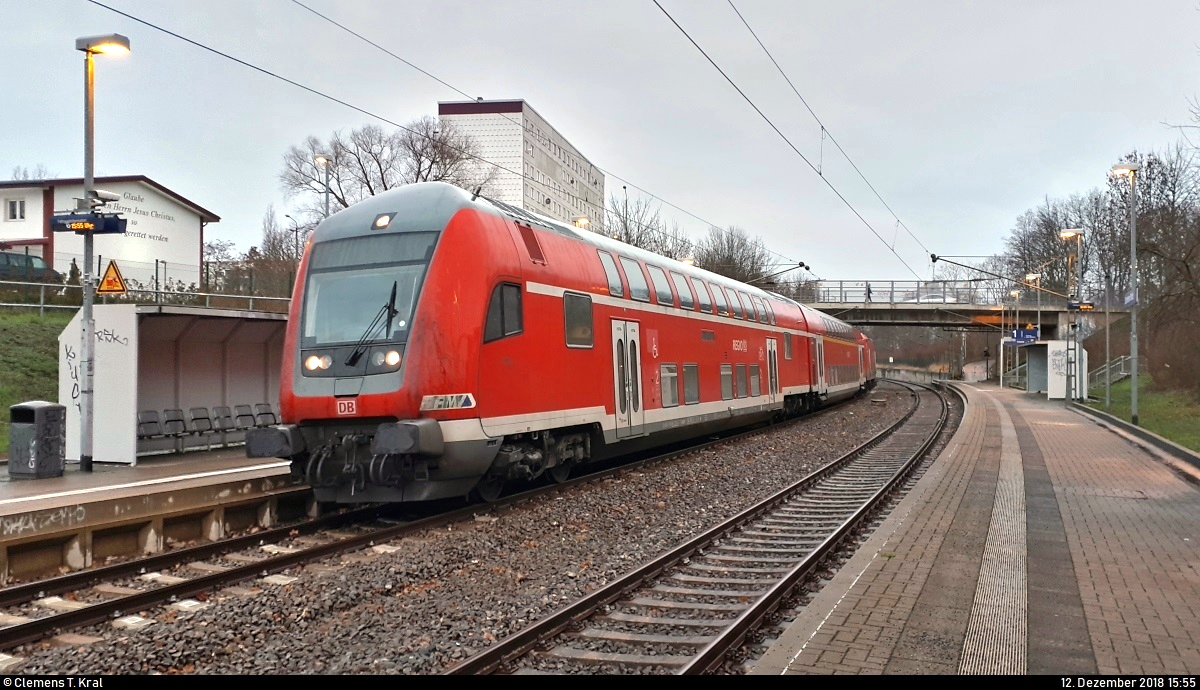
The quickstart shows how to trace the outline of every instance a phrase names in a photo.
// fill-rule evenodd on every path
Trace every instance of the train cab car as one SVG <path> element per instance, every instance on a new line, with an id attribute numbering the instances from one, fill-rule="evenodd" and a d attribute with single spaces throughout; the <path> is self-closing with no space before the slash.
<path id="1" fill-rule="evenodd" d="M 420 183 L 389 190 L 331 216 L 319 225 L 306 247 L 289 312 L 280 395 L 282 423 L 247 434 L 248 456 L 288 458 L 321 502 L 411 502 L 474 494 L 488 501 L 497 498 L 507 482 L 548 476 L 562 482 L 580 465 L 653 446 L 800 413 L 848 394 L 861 375 L 843 368 L 861 362 L 862 346 L 845 324 L 778 295 L 441 183 Z"/>

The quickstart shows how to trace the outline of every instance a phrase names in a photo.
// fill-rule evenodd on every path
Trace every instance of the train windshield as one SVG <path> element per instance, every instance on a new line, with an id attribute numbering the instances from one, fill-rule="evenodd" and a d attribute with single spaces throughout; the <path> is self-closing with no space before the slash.
<path id="1" fill-rule="evenodd" d="M 393 283 L 396 287 L 395 312 L 390 332 L 378 334 L 372 342 L 406 342 L 414 308 L 437 238 L 437 233 L 393 233 L 384 235 L 351 238 L 314 244 L 309 264 L 301 326 L 301 348 L 357 343 L 390 296 Z"/>

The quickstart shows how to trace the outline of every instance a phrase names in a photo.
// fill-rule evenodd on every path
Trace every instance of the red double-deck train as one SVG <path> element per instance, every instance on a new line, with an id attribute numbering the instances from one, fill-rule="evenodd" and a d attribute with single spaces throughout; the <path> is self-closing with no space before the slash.
<path id="1" fill-rule="evenodd" d="M 876 379 L 875 349 L 859 330 L 789 299 L 442 183 L 419 183 L 384 192 L 325 219 L 315 231 L 305 251 L 291 304 L 285 343 L 280 401 L 282 424 L 250 432 L 246 445 L 249 456 L 289 458 L 322 502 L 414 502 L 471 494 L 494 501 L 507 482 L 546 475 L 565 482 L 574 467 L 662 444 L 804 412 L 870 388 Z"/>

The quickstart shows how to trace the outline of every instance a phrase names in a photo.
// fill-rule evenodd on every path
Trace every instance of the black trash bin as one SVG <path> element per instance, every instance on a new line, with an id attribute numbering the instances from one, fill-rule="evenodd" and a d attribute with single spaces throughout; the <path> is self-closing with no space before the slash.
<path id="1" fill-rule="evenodd" d="M 10 406 L 10 432 L 8 471 L 10 476 L 16 478 L 44 478 L 63 476 L 65 460 L 66 417 L 64 405 L 41 401 L 31 401 Z"/>

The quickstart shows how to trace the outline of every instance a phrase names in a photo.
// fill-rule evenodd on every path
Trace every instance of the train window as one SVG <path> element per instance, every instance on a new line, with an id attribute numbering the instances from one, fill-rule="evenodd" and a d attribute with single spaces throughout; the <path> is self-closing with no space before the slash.
<path id="1" fill-rule="evenodd" d="M 603 251 L 599 251 L 598 253 L 605 271 L 609 289 L 611 295 L 620 297 L 624 296 L 624 291 L 618 269 L 611 255 Z"/>
<path id="2" fill-rule="evenodd" d="M 711 313 L 713 305 L 708 291 L 703 282 L 696 278 L 690 278 L 696 293 L 701 312 Z"/>
<path id="3" fill-rule="evenodd" d="M 760 381 L 760 370 L 759 365 L 750 365 L 749 369 L 750 397 L 756 397 L 761 394 Z"/>
<path id="4" fill-rule="evenodd" d="M 660 371 L 662 406 L 663 408 L 678 406 L 679 402 L 678 389 L 678 370 L 676 364 L 660 364 Z"/>
<path id="5" fill-rule="evenodd" d="M 621 266 L 623 267 L 630 290 L 630 297 L 635 300 L 649 302 L 650 298 L 650 290 L 640 266 L 637 261 L 624 257 L 620 257 Z"/>
<path id="6" fill-rule="evenodd" d="M 737 376 L 736 385 L 737 398 L 743 398 L 747 397 L 747 373 L 745 364 L 737 364 L 736 367 Z"/>
<path id="7" fill-rule="evenodd" d="M 752 296 L 752 300 L 757 310 L 758 320 L 761 323 L 768 323 L 767 311 L 763 301 L 756 296 Z"/>
<path id="8" fill-rule="evenodd" d="M 751 300 L 749 295 L 743 292 L 738 292 L 745 310 L 746 319 L 754 322 L 757 318 L 755 307 Z"/>
<path id="9" fill-rule="evenodd" d="M 712 293 L 716 306 L 716 310 L 719 315 L 729 315 L 729 309 L 723 289 L 718 285 L 710 285 L 712 289 Z"/>
<path id="10" fill-rule="evenodd" d="M 732 365 L 723 363 L 720 367 L 721 377 L 722 399 L 727 400 L 733 398 L 733 374 Z"/>
<path id="11" fill-rule="evenodd" d="M 784 350 L 784 358 L 788 360 L 792 359 L 792 334 L 783 334 Z"/>
<path id="12" fill-rule="evenodd" d="M 497 286 L 494 290 L 489 306 L 485 325 L 484 342 L 489 342 L 513 335 L 521 333 L 523 329 L 521 290 L 519 285 L 505 283 Z"/>
<path id="13" fill-rule="evenodd" d="M 698 364 L 683 364 L 684 405 L 698 404 L 700 400 L 699 386 Z"/>
<path id="14" fill-rule="evenodd" d="M 564 319 L 566 343 L 569 348 L 593 348 L 594 340 L 592 301 L 591 296 L 572 293 L 564 293 Z"/>
<path id="15" fill-rule="evenodd" d="M 671 277 L 674 283 L 679 300 L 679 307 L 690 310 L 694 308 L 695 303 L 691 289 L 686 280 L 681 274 L 671 272 Z"/>
<path id="16" fill-rule="evenodd" d="M 728 291 L 730 305 L 732 313 L 735 318 L 745 318 L 744 312 L 736 291 L 730 288 Z"/>
<path id="17" fill-rule="evenodd" d="M 640 369 L 638 357 L 638 345 L 636 339 L 631 339 L 628 344 L 630 352 L 629 357 L 629 379 L 631 388 L 630 405 L 633 412 L 638 412 L 641 395 L 639 388 Z"/>
<path id="18" fill-rule="evenodd" d="M 671 306 L 675 305 L 674 298 L 665 271 L 659 267 L 647 264 L 647 269 L 650 275 L 654 288 L 658 304 L 662 305 Z"/>
<path id="19" fill-rule="evenodd" d="M 775 316 L 773 312 L 773 308 L 770 303 L 770 299 L 765 299 L 763 300 L 769 319 L 769 323 L 772 325 L 776 325 Z"/>

